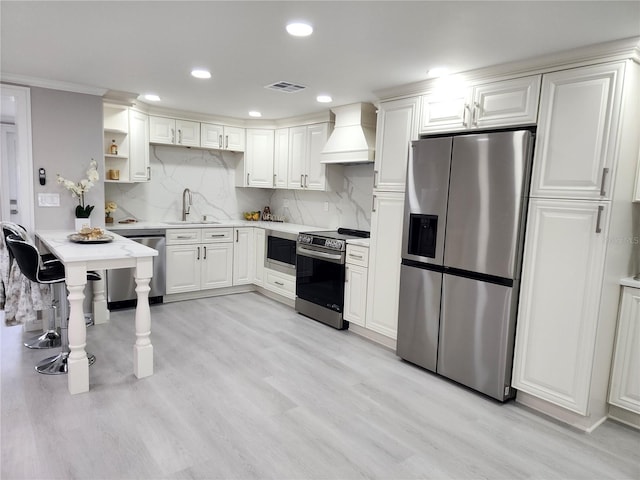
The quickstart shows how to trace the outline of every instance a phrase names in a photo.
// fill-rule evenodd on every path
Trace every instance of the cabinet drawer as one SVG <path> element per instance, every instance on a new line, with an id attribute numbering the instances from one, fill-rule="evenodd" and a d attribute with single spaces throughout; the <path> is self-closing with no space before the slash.
<path id="1" fill-rule="evenodd" d="M 200 229 L 167 229 L 166 232 L 166 241 L 167 245 L 178 244 L 192 244 L 201 242 L 201 234 Z"/>
<path id="2" fill-rule="evenodd" d="M 365 267 L 368 267 L 368 262 L 369 248 L 367 247 L 356 245 L 351 244 L 347 244 L 346 255 L 346 263 L 357 265 Z"/>
<path id="3" fill-rule="evenodd" d="M 264 288 L 272 291 L 289 298 L 294 299 L 296 290 L 295 277 L 291 275 L 287 275 L 270 269 L 264 269 Z"/>
<path id="4" fill-rule="evenodd" d="M 204 228 L 201 232 L 202 242 L 207 243 L 216 243 L 231 242 L 233 239 L 233 228 Z"/>

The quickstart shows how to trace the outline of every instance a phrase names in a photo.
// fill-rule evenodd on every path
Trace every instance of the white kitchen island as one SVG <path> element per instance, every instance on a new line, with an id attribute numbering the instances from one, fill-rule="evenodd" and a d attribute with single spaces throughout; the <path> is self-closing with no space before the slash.
<path id="1" fill-rule="evenodd" d="M 150 310 L 148 301 L 149 283 L 153 273 L 153 257 L 159 253 L 155 250 L 111 232 L 114 240 L 108 243 L 80 244 L 69 241 L 68 236 L 74 232 L 63 230 L 43 230 L 35 232 L 38 239 L 65 265 L 65 280 L 69 294 L 70 309 L 68 331 L 70 353 L 68 359 L 68 387 L 71 394 L 83 393 L 89 390 L 89 364 L 85 349 L 86 343 L 86 328 L 83 312 L 84 289 L 87 282 L 87 271 L 135 267 L 134 272 L 138 302 L 135 313 L 135 325 L 136 337 L 133 354 L 134 364 L 134 373 L 138 379 L 153 375 L 153 347 L 150 340 Z M 106 302 L 103 297 L 94 302 L 94 316 L 106 318 Z"/>

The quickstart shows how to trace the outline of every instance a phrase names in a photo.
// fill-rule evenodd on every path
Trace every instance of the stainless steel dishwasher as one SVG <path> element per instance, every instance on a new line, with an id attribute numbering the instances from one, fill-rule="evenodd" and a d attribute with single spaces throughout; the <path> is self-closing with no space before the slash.
<path id="1" fill-rule="evenodd" d="M 153 276 L 150 283 L 149 304 L 162 303 L 165 292 L 165 229 L 138 229 L 134 230 L 117 231 L 120 235 L 154 249 L 158 251 L 158 256 L 153 257 Z M 107 301 L 109 309 L 127 308 L 136 306 L 137 302 L 136 286 L 132 268 L 107 270 Z"/>

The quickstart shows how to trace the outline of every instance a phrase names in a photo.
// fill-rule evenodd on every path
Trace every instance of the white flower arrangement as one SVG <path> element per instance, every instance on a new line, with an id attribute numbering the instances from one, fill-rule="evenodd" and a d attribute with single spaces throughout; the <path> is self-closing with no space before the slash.
<path id="1" fill-rule="evenodd" d="M 115 212 L 116 211 L 118 206 L 117 206 L 116 202 L 110 201 L 105 204 L 105 211 L 106 217 L 110 217 L 111 213 Z"/>
<path id="2" fill-rule="evenodd" d="M 92 188 L 99 179 L 97 168 L 97 162 L 92 159 L 89 168 L 86 172 L 87 178 L 83 179 L 76 183 L 72 181 L 68 180 L 57 174 L 57 182 L 62 185 L 71 192 L 73 197 L 78 198 L 79 204 L 76 208 L 75 214 L 77 218 L 88 218 L 95 206 L 85 205 L 85 200 L 84 196 L 86 192 Z"/>

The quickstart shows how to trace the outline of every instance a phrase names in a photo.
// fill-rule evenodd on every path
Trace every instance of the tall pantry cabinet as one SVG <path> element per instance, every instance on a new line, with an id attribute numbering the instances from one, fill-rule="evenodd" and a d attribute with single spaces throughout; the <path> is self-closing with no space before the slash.
<path id="1" fill-rule="evenodd" d="M 629 275 L 632 243 L 632 202 L 640 126 L 640 66 L 629 60 L 564 70 L 543 75 L 540 109 L 534 158 L 522 273 L 519 311 L 514 358 L 513 385 L 518 391 L 517 400 L 583 430 L 592 430 L 607 417 L 607 391 L 620 288 L 617 280 Z"/>
<path id="2" fill-rule="evenodd" d="M 371 235 L 365 328 L 373 331 L 395 341 L 397 334 L 398 294 L 400 273 L 402 232 L 404 213 L 404 196 L 407 160 L 410 150 L 410 141 L 418 139 L 418 97 L 382 102 L 379 107 L 376 140 L 376 156 L 374 166 L 374 183 L 371 228 Z"/>

